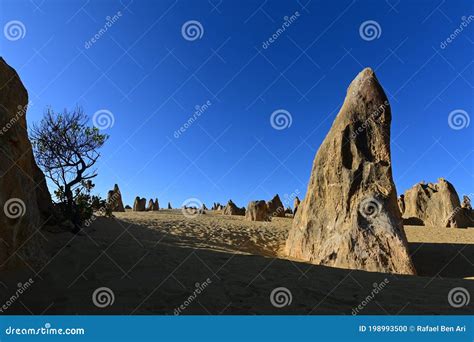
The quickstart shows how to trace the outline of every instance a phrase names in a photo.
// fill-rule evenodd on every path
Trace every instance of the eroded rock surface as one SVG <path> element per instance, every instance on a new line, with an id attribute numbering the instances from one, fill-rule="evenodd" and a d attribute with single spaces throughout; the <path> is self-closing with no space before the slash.
<path id="1" fill-rule="evenodd" d="M 316 154 L 306 195 L 299 206 L 284 249 L 289 256 L 318 264 L 351 269 L 414 275 L 415 271 L 407 249 L 407 243 L 398 206 L 396 189 L 392 177 L 390 149 L 390 136 L 391 114 L 390 106 L 383 90 L 371 69 L 366 68 L 352 81 L 341 109 L 334 121 L 331 128 Z"/>

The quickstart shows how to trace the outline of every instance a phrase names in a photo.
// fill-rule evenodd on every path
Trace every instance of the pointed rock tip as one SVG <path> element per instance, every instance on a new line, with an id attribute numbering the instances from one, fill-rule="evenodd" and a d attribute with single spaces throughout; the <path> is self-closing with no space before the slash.
<path id="1" fill-rule="evenodd" d="M 367 67 L 358 73 L 358 74 L 352 82 L 351 85 L 356 84 L 363 84 L 367 81 L 372 85 L 378 84 L 378 81 L 376 77 L 375 73 L 372 68 L 368 67 Z"/>

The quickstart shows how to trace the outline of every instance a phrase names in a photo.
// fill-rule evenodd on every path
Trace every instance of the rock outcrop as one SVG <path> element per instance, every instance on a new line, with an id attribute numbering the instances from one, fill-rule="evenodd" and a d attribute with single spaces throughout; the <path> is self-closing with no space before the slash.
<path id="1" fill-rule="evenodd" d="M 462 208 L 472 210 L 472 207 L 470 198 L 468 196 L 464 195 L 463 198 L 463 202 L 462 200 L 461 206 Z"/>
<path id="2" fill-rule="evenodd" d="M 168 209 L 171 210 L 172 208 L 171 204 L 172 203 L 168 202 Z"/>
<path id="3" fill-rule="evenodd" d="M 246 220 L 251 221 L 270 221 L 270 216 L 268 209 L 267 203 L 263 200 L 258 200 L 260 201 L 252 201 L 248 204 L 245 216 Z"/>
<path id="4" fill-rule="evenodd" d="M 108 193 L 107 200 L 107 204 L 111 210 L 111 211 L 116 212 L 124 212 L 125 210 L 122 200 L 122 198 L 120 190 L 117 184 L 114 184 L 114 189 L 109 191 Z"/>
<path id="5" fill-rule="evenodd" d="M 15 70 L 10 67 L 0 56 L 0 198 L 0 206 L 2 210 L 0 217 L 0 268 L 15 267 L 26 261 L 29 265 L 40 264 L 45 261 L 42 244 L 44 240 L 38 232 L 46 224 L 50 224 L 54 214 L 51 197 L 47 188 L 44 175 L 38 167 L 33 157 L 32 148 L 27 132 L 26 113 L 28 105 L 28 93 Z"/>
<path id="6" fill-rule="evenodd" d="M 295 216 L 297 211 L 297 210 L 301 202 L 298 196 L 296 196 L 294 200 L 294 207 L 293 212 Z"/>
<path id="7" fill-rule="evenodd" d="M 229 200 L 224 210 L 223 214 L 226 215 L 233 215 L 244 216 L 245 214 L 245 208 L 238 208 L 232 200 Z"/>
<path id="8" fill-rule="evenodd" d="M 155 198 L 155 200 L 152 205 L 152 211 L 159 211 L 160 209 L 159 202 L 157 198 Z"/>
<path id="9" fill-rule="evenodd" d="M 282 202 L 281 201 L 279 195 L 277 194 L 269 201 L 267 203 L 269 214 L 274 217 L 285 217 L 285 209 Z"/>
<path id="10" fill-rule="evenodd" d="M 406 224 L 422 225 L 434 227 L 442 227 L 463 228 L 468 227 L 470 223 L 465 211 L 461 209 L 461 204 L 457 193 L 453 185 L 445 179 L 440 178 L 437 183 L 430 183 L 420 182 L 404 193 L 405 210 L 403 216 Z"/>
<path id="11" fill-rule="evenodd" d="M 404 274 L 414 274 L 415 270 L 409 255 L 401 217 L 397 202 L 396 190 L 392 177 L 390 141 L 391 110 L 383 90 L 371 69 L 366 68 L 352 81 L 343 104 L 328 133 L 317 153 L 314 161 L 306 196 L 299 206 L 285 246 L 286 253 L 290 256 L 317 264 L 343 268 L 380 272 Z"/>
<path id="12" fill-rule="evenodd" d="M 216 202 L 218 203 L 213 203 L 212 210 L 222 210 L 223 207 L 220 203 Z"/>
<path id="13" fill-rule="evenodd" d="M 153 207 L 154 203 L 152 199 L 149 199 L 148 204 L 146 207 L 146 211 L 152 211 L 153 209 Z"/>
<path id="14" fill-rule="evenodd" d="M 146 211 L 146 199 L 144 198 L 140 198 L 138 195 L 135 199 L 133 207 L 133 211 Z"/>

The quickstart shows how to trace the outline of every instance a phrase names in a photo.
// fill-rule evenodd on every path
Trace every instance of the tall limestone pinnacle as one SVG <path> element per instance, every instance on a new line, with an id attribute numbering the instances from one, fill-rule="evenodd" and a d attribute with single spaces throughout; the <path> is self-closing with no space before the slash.
<path id="1" fill-rule="evenodd" d="M 4 59 L 0 57 L 0 197 L 0 258 L 0 269 L 12 266 L 16 267 L 26 261 L 29 265 L 36 263 L 41 264 L 44 259 L 42 243 L 44 239 L 37 232 L 53 219 L 53 206 L 44 175 L 38 167 L 33 156 L 32 147 L 27 134 L 26 114 L 28 105 L 28 93 L 16 71 L 6 63 Z"/>
<path id="2" fill-rule="evenodd" d="M 415 270 L 409 255 L 401 215 L 398 208 L 396 190 L 392 177 L 390 142 L 391 110 L 387 98 L 374 73 L 370 68 L 366 68 L 357 75 L 348 88 L 345 100 L 326 137 L 318 150 L 313 165 L 306 196 L 299 206 L 284 249 L 289 256 L 318 264 L 336 267 L 381 272 L 404 274 L 414 274 Z"/>

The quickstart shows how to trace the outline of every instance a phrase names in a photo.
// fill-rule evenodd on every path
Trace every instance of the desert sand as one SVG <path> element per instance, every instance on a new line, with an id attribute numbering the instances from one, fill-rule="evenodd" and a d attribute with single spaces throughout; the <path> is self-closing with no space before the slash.
<path id="1" fill-rule="evenodd" d="M 114 213 L 115 218 L 98 218 L 79 235 L 56 231 L 52 228 L 43 233 L 51 261 L 41 268 L 26 269 L 5 275 L 0 284 L 2 300 L 11 296 L 19 282 L 23 283 L 31 277 L 37 280 L 5 313 L 14 314 L 175 314 L 175 309 L 188 302 L 179 314 L 350 314 L 373 290 L 375 285 L 385 282 L 386 286 L 362 307 L 357 314 L 473 314 L 472 305 L 454 309 L 448 302 L 448 292 L 455 287 L 462 287 L 474 293 L 474 282 L 465 278 L 474 277 L 474 268 L 469 260 L 474 260 L 474 229 L 458 229 L 412 226 L 405 227 L 410 251 L 419 276 L 405 276 L 325 267 L 287 259 L 282 253 L 293 218 L 275 218 L 270 222 L 247 222 L 243 216 L 225 216 L 219 211 L 210 211 L 193 218 L 187 218 L 178 210 L 161 210 L 153 212 L 134 212 Z M 108 287 L 113 291 L 115 299 L 112 305 L 102 308 L 96 307 L 91 300 L 93 292 L 100 287 Z M 273 307 L 269 296 L 276 287 L 285 287 L 291 291 L 292 303 L 281 308 Z M 190 303 L 188 297 L 208 279 L 210 283 Z"/>

